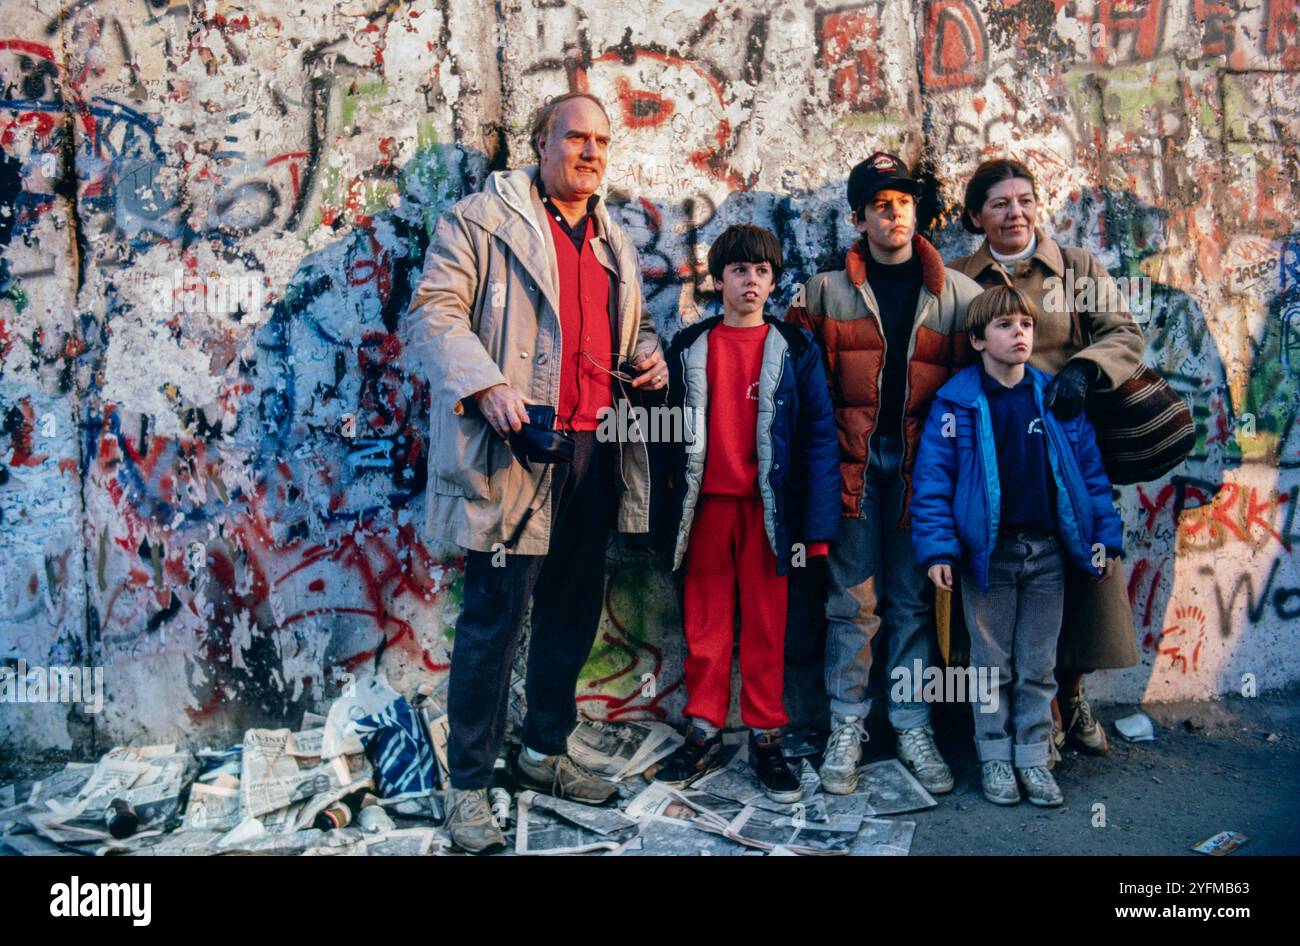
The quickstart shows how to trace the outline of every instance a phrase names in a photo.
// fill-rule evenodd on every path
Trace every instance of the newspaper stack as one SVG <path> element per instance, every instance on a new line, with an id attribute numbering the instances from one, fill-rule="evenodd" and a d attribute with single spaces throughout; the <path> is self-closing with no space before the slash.
<path id="1" fill-rule="evenodd" d="M 371 767 L 359 753 L 325 759 L 320 756 L 323 731 L 292 733 L 287 729 L 271 730 L 252 729 L 246 732 L 242 755 L 243 763 L 240 781 L 240 813 L 243 819 L 258 818 L 267 827 L 283 833 L 307 827 L 322 810 L 346 796 L 373 786 Z"/>

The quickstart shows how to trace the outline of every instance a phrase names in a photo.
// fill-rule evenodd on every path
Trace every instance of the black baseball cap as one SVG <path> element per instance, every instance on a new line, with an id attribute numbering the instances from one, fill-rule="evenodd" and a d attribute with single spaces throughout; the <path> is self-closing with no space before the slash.
<path id="1" fill-rule="evenodd" d="M 919 197 L 922 190 L 920 182 L 913 178 L 906 164 L 896 155 L 878 151 L 854 167 L 849 176 L 847 190 L 850 209 L 857 213 L 877 192 L 886 189 L 898 190 Z"/>

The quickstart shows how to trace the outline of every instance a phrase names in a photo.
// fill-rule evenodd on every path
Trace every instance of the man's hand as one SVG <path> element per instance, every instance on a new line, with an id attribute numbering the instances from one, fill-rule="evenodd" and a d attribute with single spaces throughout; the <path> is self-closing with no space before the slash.
<path id="1" fill-rule="evenodd" d="M 475 396 L 482 414 L 495 431 L 504 439 L 513 431 L 518 432 L 524 423 L 528 422 L 526 407 L 527 401 L 518 391 L 506 383 L 500 383 L 476 393 Z"/>
<path id="2" fill-rule="evenodd" d="M 1099 585 L 1105 582 L 1112 577 L 1116 569 L 1116 559 L 1112 557 L 1106 559 L 1106 564 L 1101 574 L 1093 576 L 1093 581 Z"/>
<path id="3" fill-rule="evenodd" d="M 657 349 L 651 352 L 636 355 L 632 360 L 633 365 L 641 372 L 632 382 L 632 386 L 636 388 L 645 388 L 649 390 L 662 390 L 667 384 L 667 368 L 661 352 Z"/>
<path id="4" fill-rule="evenodd" d="M 952 590 L 952 570 L 950 565 L 946 563 L 937 563 L 929 567 L 927 575 L 938 589 L 951 592 Z"/>
<path id="5" fill-rule="evenodd" d="M 1044 406 L 1052 411 L 1059 420 L 1068 421 L 1077 416 L 1083 409 L 1089 384 L 1095 379 L 1096 368 L 1089 362 L 1075 360 L 1066 364 L 1047 386 L 1044 392 L 1043 400 Z"/>

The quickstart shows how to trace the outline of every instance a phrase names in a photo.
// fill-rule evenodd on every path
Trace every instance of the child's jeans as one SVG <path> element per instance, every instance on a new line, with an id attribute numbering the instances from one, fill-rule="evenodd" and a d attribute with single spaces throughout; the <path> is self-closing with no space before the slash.
<path id="1" fill-rule="evenodd" d="M 973 702 L 977 753 L 980 761 L 1011 761 L 1017 769 L 1047 765 L 1052 725 L 1051 703 L 1057 691 L 1054 673 L 1058 637 L 1061 627 L 1065 577 L 1063 554 L 1057 536 L 1036 530 L 1001 534 L 990 557 L 988 593 L 982 593 L 965 568 L 960 571 L 963 608 L 971 642 L 970 665 L 979 673 L 990 673 L 990 685 L 998 689 L 994 712 L 985 712 L 990 707 Z"/>
<path id="2" fill-rule="evenodd" d="M 688 652 L 683 669 L 688 697 L 685 716 L 702 719 L 719 729 L 725 727 L 730 698 L 731 667 L 737 594 L 740 602 L 740 632 L 741 716 L 745 725 L 753 729 L 778 729 L 788 722 L 783 703 L 784 652 L 787 614 L 787 579 L 775 573 L 776 561 L 765 532 L 762 499 L 701 496 L 695 512 L 685 566 L 683 613 Z"/>
<path id="3" fill-rule="evenodd" d="M 906 484 L 900 473 L 905 446 L 900 436 L 879 434 L 872 437 L 862 496 L 862 518 L 841 518 L 838 541 L 831 546 L 829 561 L 830 588 L 825 611 L 828 623 L 824 678 L 832 714 L 868 717 L 872 705 L 867 691 L 874 656 L 884 659 L 889 722 L 897 730 L 928 726 L 931 721 L 930 705 L 917 697 L 896 699 L 896 688 L 889 683 L 896 668 L 904 668 L 911 676 L 918 661 L 924 669 L 937 665 L 938 657 L 926 572 L 916 562 L 910 532 L 896 528 L 904 507 Z"/>

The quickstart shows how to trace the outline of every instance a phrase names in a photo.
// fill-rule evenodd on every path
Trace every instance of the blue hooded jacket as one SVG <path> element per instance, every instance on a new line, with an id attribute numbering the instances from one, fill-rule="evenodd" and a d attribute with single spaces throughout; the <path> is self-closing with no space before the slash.
<path id="1" fill-rule="evenodd" d="M 918 562 L 926 569 L 937 562 L 963 563 L 983 592 L 988 590 L 989 560 L 998 535 L 1001 493 L 990 408 L 982 386 L 978 364 L 961 370 L 937 392 L 923 432 L 914 474 L 914 492 L 911 503 L 913 543 Z M 1097 576 L 1103 571 L 1094 565 L 1096 544 L 1105 547 L 1108 558 L 1123 553 L 1122 523 L 1111 501 L 1111 488 L 1092 426 L 1083 413 L 1069 421 L 1061 421 L 1042 404 L 1043 391 L 1051 376 L 1026 365 L 1047 436 L 1048 459 L 1056 487 L 1056 510 L 1059 533 L 1067 560 L 1081 570 Z"/>

